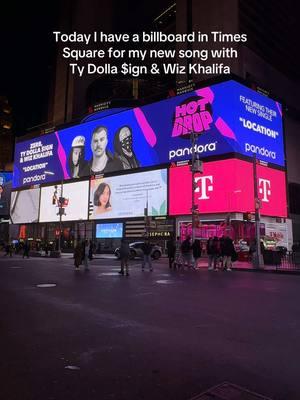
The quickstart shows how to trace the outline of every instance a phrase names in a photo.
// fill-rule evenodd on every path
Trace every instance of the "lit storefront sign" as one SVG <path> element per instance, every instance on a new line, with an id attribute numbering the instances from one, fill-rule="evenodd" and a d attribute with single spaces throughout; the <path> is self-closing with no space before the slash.
<path id="1" fill-rule="evenodd" d="M 231 159 L 204 163 L 204 167 L 203 174 L 195 174 L 196 187 L 195 192 L 195 202 L 201 214 L 209 213 L 248 212 L 254 212 L 254 194 L 253 167 L 252 163 L 236 159 Z M 258 188 L 261 207 L 260 211 L 261 215 L 287 217 L 286 185 L 285 172 L 267 167 L 258 165 L 257 169 L 258 179 Z M 188 166 L 170 168 L 169 183 L 170 204 L 169 205 L 169 214 L 174 215 L 191 214 L 191 184 L 191 173 Z"/>

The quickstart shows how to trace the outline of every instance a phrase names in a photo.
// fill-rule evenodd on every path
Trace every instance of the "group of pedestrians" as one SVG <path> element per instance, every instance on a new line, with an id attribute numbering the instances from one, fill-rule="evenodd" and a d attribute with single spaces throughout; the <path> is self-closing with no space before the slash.
<path id="1" fill-rule="evenodd" d="M 93 260 L 93 255 L 94 245 L 92 241 L 85 240 L 81 242 L 79 240 L 76 246 L 75 245 L 74 254 L 74 262 L 75 270 L 79 270 L 81 264 L 84 264 L 84 269 L 85 271 L 89 271 L 89 261 Z"/>
<path id="2" fill-rule="evenodd" d="M 124 237 L 121 242 L 120 251 L 120 256 L 121 268 L 119 272 L 120 275 L 124 275 L 129 276 L 129 269 L 130 249 L 129 242 Z M 143 244 L 142 243 L 141 249 L 143 253 L 142 262 L 142 271 L 144 271 L 146 266 L 147 264 L 151 273 L 153 270 L 151 254 L 152 248 L 151 244 L 149 240 L 150 239 L 146 239 Z"/>
<path id="3" fill-rule="evenodd" d="M 4 256 L 7 257 L 5 256 L 13 257 L 13 254 L 19 254 L 20 251 L 24 252 L 23 253 L 23 258 L 27 257 L 28 259 L 29 257 L 30 247 L 30 243 L 27 241 L 25 241 L 22 245 L 18 243 L 18 245 L 15 245 L 12 243 L 7 242 L 3 247 L 4 247 L 5 252 Z"/>
<path id="4" fill-rule="evenodd" d="M 187 236 L 185 240 L 181 241 L 179 236 L 175 242 L 171 239 L 167 242 L 167 247 L 169 262 L 169 267 L 172 269 L 178 269 L 187 267 L 193 269 L 198 269 L 202 253 L 202 249 L 200 239 L 195 239 L 193 243 L 190 236 Z M 220 238 L 216 237 L 210 237 L 207 243 L 208 266 L 208 270 L 213 270 L 217 271 L 219 269 L 230 271 L 232 270 L 232 262 L 235 261 L 237 256 L 232 239 L 224 236 Z"/>

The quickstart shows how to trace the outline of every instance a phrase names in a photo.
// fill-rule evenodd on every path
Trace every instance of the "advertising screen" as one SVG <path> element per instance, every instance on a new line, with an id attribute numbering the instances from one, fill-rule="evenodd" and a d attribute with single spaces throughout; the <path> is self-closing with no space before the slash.
<path id="1" fill-rule="evenodd" d="M 144 172 L 97 179 L 91 179 L 90 188 L 90 196 L 89 219 L 96 219 L 123 218 L 132 217 L 139 217 L 144 216 L 144 211 L 147 207 L 149 216 L 167 215 L 167 169 L 162 170 L 146 171 Z"/>
<path id="2" fill-rule="evenodd" d="M 105 224 L 96 224 L 96 238 L 122 238 L 123 234 L 123 223 L 109 223 Z"/>
<path id="3" fill-rule="evenodd" d="M 54 222 L 60 220 L 60 213 L 59 209 L 61 208 L 62 217 L 62 221 L 81 220 L 87 220 L 88 203 L 89 183 L 88 181 L 81 181 L 79 182 L 74 182 L 61 185 L 49 186 L 41 188 L 41 195 L 39 221 L 42 222 Z"/>
<path id="4" fill-rule="evenodd" d="M 0 172 L 0 216 L 9 216 L 10 204 L 11 191 L 12 183 L 12 176 L 13 174 L 9 172 Z"/>
<path id="5" fill-rule="evenodd" d="M 27 223 L 33 223 L 38 222 L 39 205 L 40 189 L 36 188 L 38 189 L 33 189 L 18 191 L 11 192 L 11 202 L 10 215 L 12 223 L 16 224 Z"/>
<path id="6" fill-rule="evenodd" d="M 203 174 L 195 174 L 196 189 L 194 195 L 195 203 L 198 207 L 200 213 L 254 212 L 254 193 L 253 164 L 245 161 L 233 159 L 204 163 L 203 170 Z M 283 217 L 287 217 L 286 183 L 285 172 L 258 165 L 257 170 L 259 197 L 261 201 L 261 208 L 260 212 L 262 215 Z M 169 215 L 191 214 L 192 184 L 191 178 L 191 173 L 188 166 L 178 167 L 170 168 L 169 183 Z"/>
<path id="7" fill-rule="evenodd" d="M 188 135 L 193 131 L 199 135 L 194 149 L 201 158 L 235 152 L 248 156 L 256 155 L 258 159 L 283 166 L 285 166 L 282 123 L 282 110 L 280 104 L 234 81 L 227 81 L 151 104 L 110 115 L 30 140 L 16 143 L 15 150 L 13 187 L 58 181 L 62 179 L 81 177 L 156 165 L 190 159 L 191 155 L 191 142 Z"/>

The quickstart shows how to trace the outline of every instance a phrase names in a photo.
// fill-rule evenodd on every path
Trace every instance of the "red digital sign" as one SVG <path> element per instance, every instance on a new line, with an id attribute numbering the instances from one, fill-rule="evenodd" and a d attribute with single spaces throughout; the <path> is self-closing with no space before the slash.
<path id="1" fill-rule="evenodd" d="M 196 189 L 194 194 L 195 198 L 195 202 L 201 214 L 209 213 L 248 212 L 254 212 L 254 193 L 253 164 L 248 162 L 236 159 L 231 159 L 204 163 L 203 168 L 203 174 L 199 173 L 195 174 Z M 257 170 L 259 197 L 261 201 L 261 214 L 270 216 L 287 217 L 287 211 L 285 172 L 258 165 Z M 181 167 L 175 167 L 170 169 L 169 185 L 170 189 L 170 198 L 169 211 L 170 215 L 191 214 L 191 202 L 192 190 L 191 173 L 188 165 Z"/>

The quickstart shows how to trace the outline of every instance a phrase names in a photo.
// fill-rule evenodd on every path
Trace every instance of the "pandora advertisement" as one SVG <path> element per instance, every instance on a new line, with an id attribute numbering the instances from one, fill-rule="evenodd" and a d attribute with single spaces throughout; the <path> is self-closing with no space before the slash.
<path id="1" fill-rule="evenodd" d="M 280 104 L 234 81 L 228 81 L 166 99 L 162 101 L 113 114 L 27 141 L 16 143 L 13 185 L 15 187 L 58 181 L 64 179 L 76 178 L 144 167 L 191 159 L 192 150 L 190 135 L 192 131 L 197 135 L 195 150 L 201 158 L 235 152 L 251 157 L 255 154 L 259 160 L 285 166 L 282 124 L 282 110 Z"/>
<path id="2" fill-rule="evenodd" d="M 50 186 L 42 187 L 41 192 L 39 222 L 52 222 L 62 220 L 62 221 L 81 220 L 87 220 L 88 203 L 89 183 L 88 181 L 81 181 L 79 182 L 75 182 Z"/>
<path id="3" fill-rule="evenodd" d="M 254 193 L 253 164 L 248 162 L 234 159 L 204 163 L 203 174 L 195 174 L 195 179 L 196 187 L 194 195 L 195 203 L 200 213 L 254 212 Z M 262 215 L 283 217 L 287 217 L 286 183 L 285 172 L 258 165 L 257 168 L 258 184 L 258 188 L 260 203 L 260 212 Z M 169 207 L 169 215 L 191 214 L 192 195 L 191 178 L 191 173 L 188 166 L 178 167 L 170 168 L 169 181 L 170 198 Z"/>
<path id="4" fill-rule="evenodd" d="M 141 217 L 145 215 L 145 211 L 150 216 L 163 216 L 167 214 L 167 169 L 157 170 L 112 177 L 108 178 L 91 179 L 90 186 L 89 219 L 101 219 L 133 217 Z"/>

